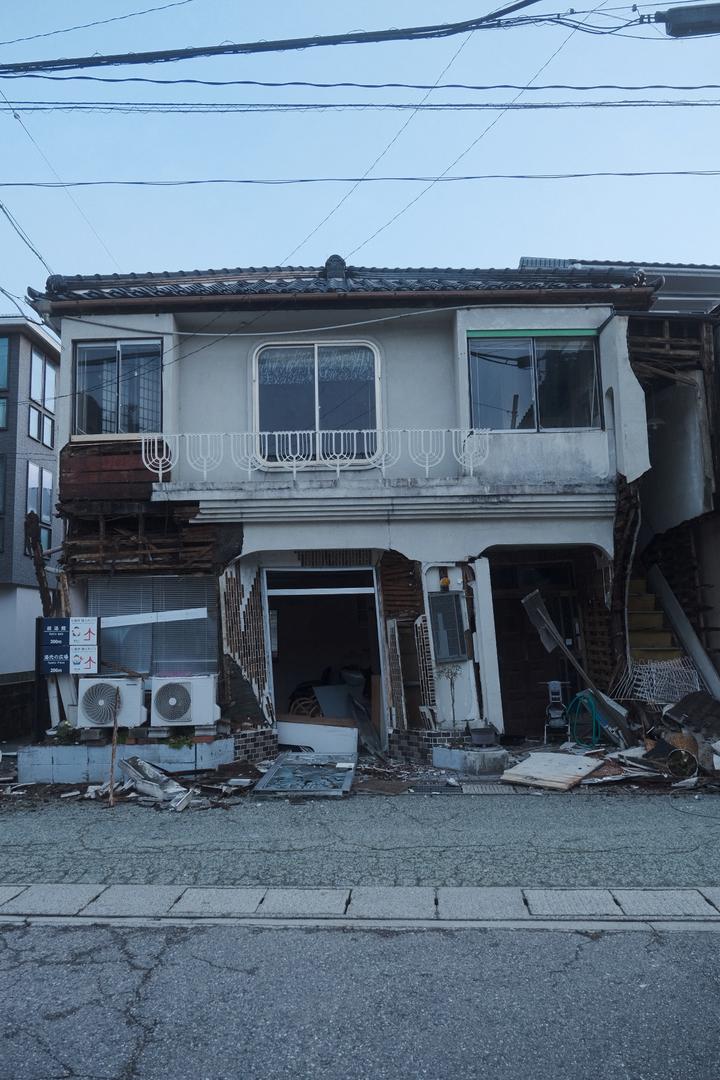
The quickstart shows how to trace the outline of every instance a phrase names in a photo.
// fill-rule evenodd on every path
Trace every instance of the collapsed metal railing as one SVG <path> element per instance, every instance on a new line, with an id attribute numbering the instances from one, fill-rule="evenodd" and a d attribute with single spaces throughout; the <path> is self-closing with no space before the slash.
<path id="1" fill-rule="evenodd" d="M 439 475 L 454 461 L 466 475 L 474 476 L 487 459 L 489 451 L 489 431 L 485 429 L 418 429 L 407 429 L 159 434 L 142 436 L 142 457 L 145 467 L 156 476 L 158 483 L 167 482 L 172 471 L 183 461 L 205 480 L 224 463 L 230 461 L 236 469 L 251 478 L 253 473 L 276 470 L 291 472 L 294 478 L 301 470 L 316 468 L 332 471 L 338 476 L 347 469 L 378 470 L 382 477 L 401 461 L 407 461 L 422 471 L 427 479 L 433 471 Z"/>

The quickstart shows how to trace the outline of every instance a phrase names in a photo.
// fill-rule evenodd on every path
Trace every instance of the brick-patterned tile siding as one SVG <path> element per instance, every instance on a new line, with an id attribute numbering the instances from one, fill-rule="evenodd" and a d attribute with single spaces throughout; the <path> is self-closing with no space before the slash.
<path id="1" fill-rule="evenodd" d="M 409 730 L 392 732 L 389 737 L 389 752 L 391 756 L 402 761 L 424 764 L 432 764 L 432 751 L 434 747 L 439 746 L 459 745 L 466 746 L 471 745 L 471 737 L 460 732 L 442 731 Z"/>
<path id="2" fill-rule="evenodd" d="M 275 729 L 266 726 L 234 732 L 234 748 L 236 761 L 247 761 L 252 763 L 266 759 L 272 759 L 276 757 L 278 752 L 278 737 Z"/>

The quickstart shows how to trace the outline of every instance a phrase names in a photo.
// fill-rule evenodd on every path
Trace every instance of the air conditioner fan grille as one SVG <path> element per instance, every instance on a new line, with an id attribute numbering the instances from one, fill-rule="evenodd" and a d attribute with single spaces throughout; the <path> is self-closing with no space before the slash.
<path id="1" fill-rule="evenodd" d="M 99 726 L 109 726 L 113 724 L 116 710 L 119 717 L 122 707 L 122 693 L 119 687 L 110 683 L 98 682 L 84 690 L 81 701 L 81 708 L 84 715 L 95 724 Z"/>
<path id="2" fill-rule="evenodd" d="M 166 683 L 157 690 L 154 696 L 154 706 L 157 714 L 169 723 L 181 721 L 189 715 L 191 707 L 191 695 L 187 687 L 181 683 Z"/>

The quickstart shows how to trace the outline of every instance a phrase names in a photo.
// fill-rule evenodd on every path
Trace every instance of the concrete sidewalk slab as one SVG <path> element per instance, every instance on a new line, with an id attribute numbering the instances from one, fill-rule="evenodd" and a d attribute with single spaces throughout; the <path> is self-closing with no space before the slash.
<path id="1" fill-rule="evenodd" d="M 699 891 L 692 889 L 665 890 L 659 889 L 613 889 L 612 893 L 625 914 L 631 916 L 660 917 L 712 917 L 717 915 L 717 911 Z"/>
<path id="2" fill-rule="evenodd" d="M 104 885 L 57 884 L 31 885 L 14 898 L 0 906 L 0 915 L 20 914 L 25 915 L 75 915 L 108 888 Z"/>
<path id="3" fill-rule="evenodd" d="M 336 916 L 344 914 L 351 889 L 293 889 L 271 888 L 267 892 L 257 914 L 264 916 L 271 915 L 290 917 Z"/>
<path id="4" fill-rule="evenodd" d="M 700 888 L 699 890 L 706 899 L 717 908 L 720 914 L 720 888 L 713 887 L 711 888 Z"/>
<path id="5" fill-rule="evenodd" d="M 435 889 L 427 887 L 375 887 L 362 886 L 353 888 L 347 915 L 352 918 L 405 919 L 434 919 L 438 916 L 435 901 Z"/>
<path id="6" fill-rule="evenodd" d="M 17 896 L 27 888 L 27 886 L 0 886 L 0 906 L 10 900 Z"/>
<path id="7" fill-rule="evenodd" d="M 531 914 L 535 916 L 553 916 L 562 917 L 611 915 L 617 917 L 622 914 L 610 891 L 605 889 L 525 889 L 524 892 Z"/>
<path id="8" fill-rule="evenodd" d="M 254 914 L 266 894 L 265 888 L 231 887 L 218 888 L 210 887 L 190 887 L 185 890 L 170 912 L 171 916 L 181 916 L 186 915 L 210 917 L 230 917 Z"/>
<path id="9" fill-rule="evenodd" d="M 520 888 L 504 887 L 441 887 L 437 889 L 438 907 L 437 912 L 440 919 L 526 919 L 531 916 L 523 900 L 523 893 Z"/>
<path id="10" fill-rule="evenodd" d="M 167 914 L 174 903 L 183 893 L 185 886 L 119 885 L 111 885 L 96 899 L 80 911 L 81 916 L 159 916 Z"/>

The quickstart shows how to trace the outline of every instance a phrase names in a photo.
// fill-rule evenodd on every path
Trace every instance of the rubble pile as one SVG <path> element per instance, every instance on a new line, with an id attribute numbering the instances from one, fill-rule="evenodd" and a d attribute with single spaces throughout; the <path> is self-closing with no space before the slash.
<path id="1" fill-rule="evenodd" d="M 606 741 L 602 746 L 593 732 L 591 746 L 577 739 L 564 742 L 554 751 L 544 747 L 542 752 L 530 752 L 502 774 L 503 782 L 541 787 L 553 790 L 569 790 L 573 787 L 630 782 L 634 785 L 658 785 L 677 789 L 720 786 L 720 701 L 700 690 L 689 694 L 655 715 L 643 711 L 634 722 L 630 716 L 621 733 L 617 728 L 608 733 L 607 725 L 600 728 L 600 736 Z"/>

